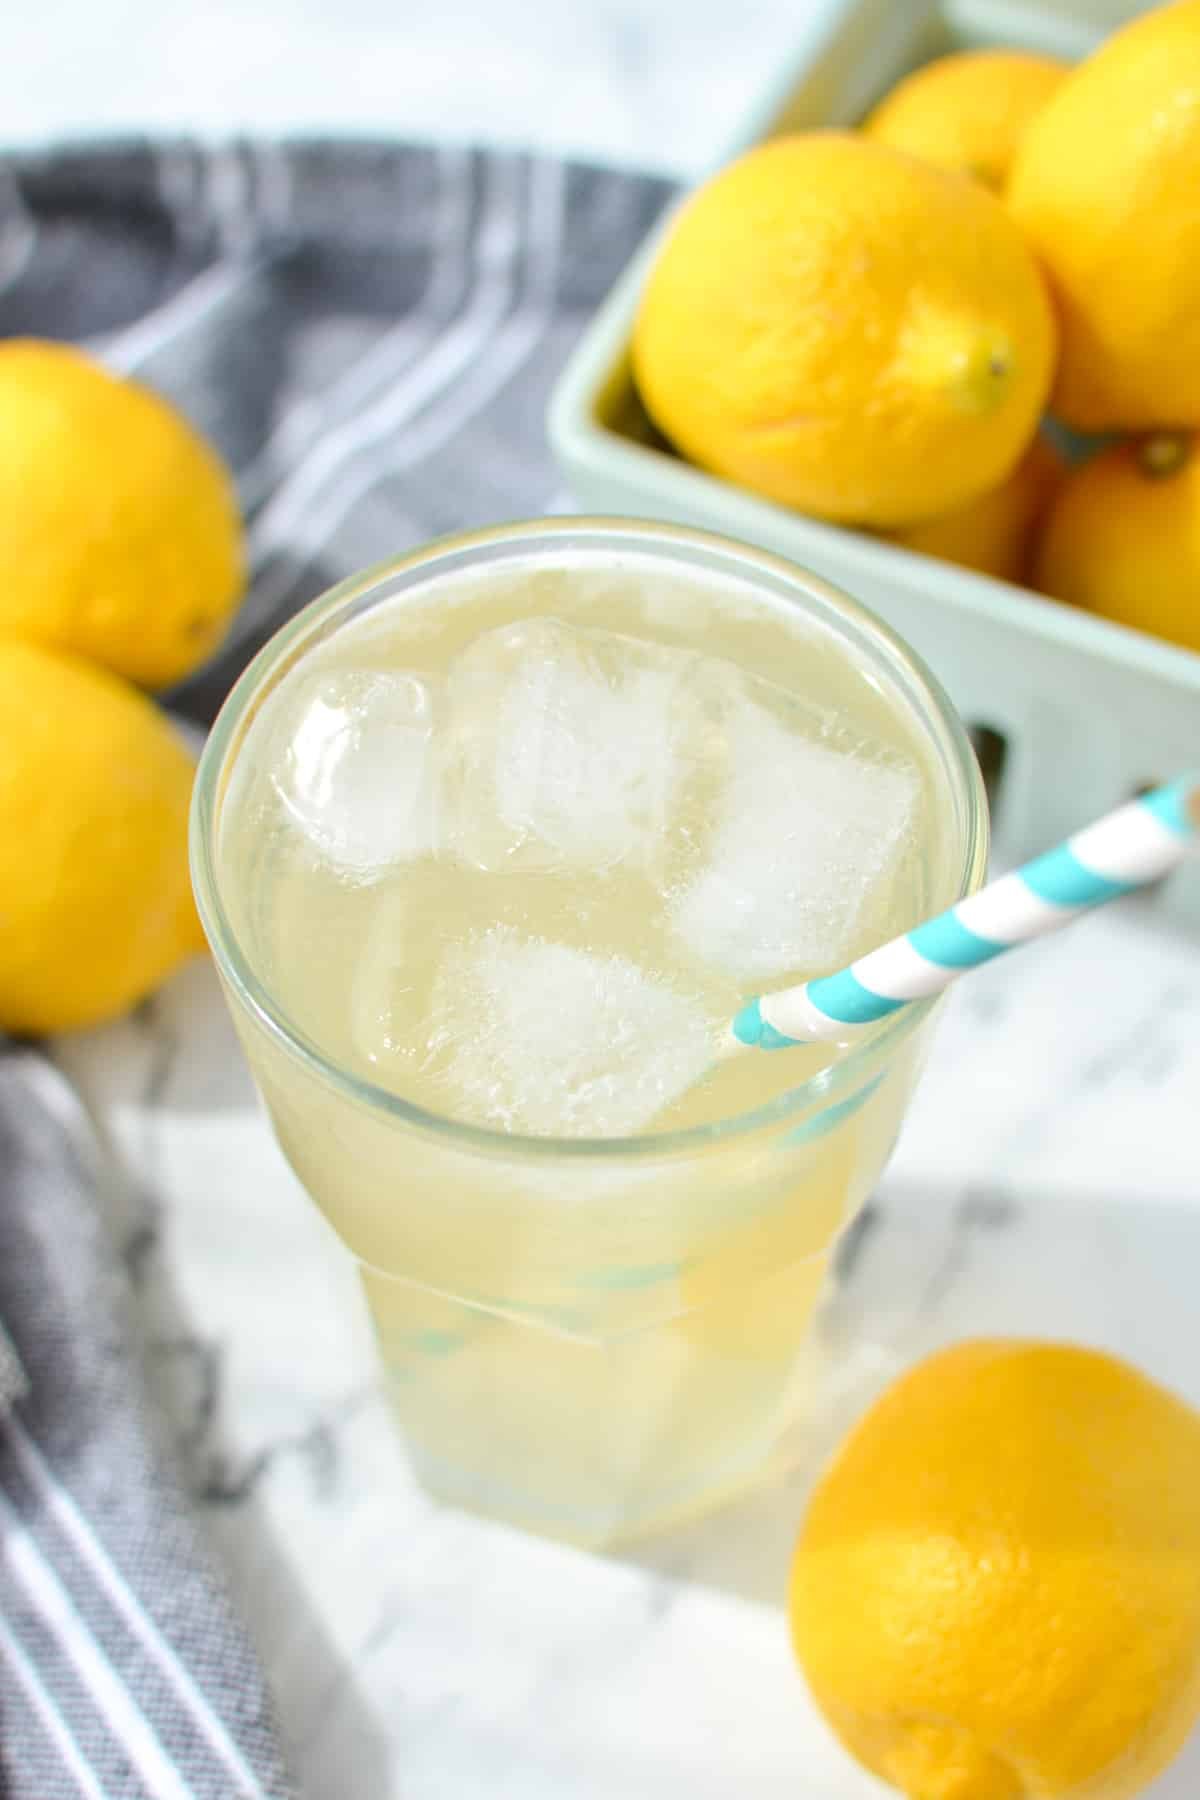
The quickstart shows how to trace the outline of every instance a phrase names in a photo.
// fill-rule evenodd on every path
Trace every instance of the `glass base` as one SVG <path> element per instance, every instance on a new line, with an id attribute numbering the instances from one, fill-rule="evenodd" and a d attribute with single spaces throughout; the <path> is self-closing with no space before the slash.
<path id="1" fill-rule="evenodd" d="M 617 1499 L 585 1509 L 552 1506 L 538 1493 L 483 1477 L 476 1471 L 446 1463 L 423 1449 L 403 1433 L 411 1466 L 420 1484 L 434 1499 L 475 1515 L 583 1549 L 605 1551 L 621 1548 L 684 1526 L 735 1503 L 794 1468 L 803 1456 L 803 1433 L 794 1419 L 784 1431 L 773 1435 L 771 1442 L 686 1488 Z"/>
<path id="2" fill-rule="evenodd" d="M 395 1411 L 418 1477 L 429 1492 L 457 1506 L 575 1544 L 598 1548 L 626 1542 L 722 1504 L 768 1479 L 787 1461 L 785 1446 L 821 1391 L 814 1341 L 808 1334 L 828 1262 L 822 1253 L 744 1285 L 704 1274 L 715 1291 L 707 1306 L 605 1341 L 571 1336 L 363 1272 Z"/>

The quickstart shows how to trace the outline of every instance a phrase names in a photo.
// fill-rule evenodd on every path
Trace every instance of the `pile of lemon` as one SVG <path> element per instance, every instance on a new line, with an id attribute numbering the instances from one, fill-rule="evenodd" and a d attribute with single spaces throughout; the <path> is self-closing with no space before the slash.
<path id="1" fill-rule="evenodd" d="M 57 343 L 12 339 L 0 346 L 0 1030 L 30 1035 L 74 1029 L 114 1017 L 152 989 L 203 942 L 187 879 L 187 823 L 194 761 L 166 716 L 144 692 L 181 679 L 211 653 L 224 634 L 243 586 L 242 530 L 230 478 L 214 452 L 168 404 L 135 382 L 115 378 L 83 354 Z"/>
<path id="2" fill-rule="evenodd" d="M 1180 0 L 1137 18 L 1073 70 L 1045 57 L 995 50 L 950 56 L 921 68 L 886 97 L 857 132 L 815 132 L 773 138 L 719 174 L 686 203 L 669 230 L 644 291 L 632 346 L 635 377 L 650 417 L 683 455 L 725 478 L 815 517 L 885 532 L 904 545 L 1010 579 L 1200 651 L 1200 458 L 1192 453 L 1200 399 L 1200 0 Z M 1074 434 L 1118 434 L 1069 470 L 1040 432 L 1047 414 Z"/>

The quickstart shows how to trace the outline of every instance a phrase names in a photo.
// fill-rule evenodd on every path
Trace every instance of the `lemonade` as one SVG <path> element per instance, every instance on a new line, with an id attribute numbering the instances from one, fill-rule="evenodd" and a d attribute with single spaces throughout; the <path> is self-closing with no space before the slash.
<path id="1" fill-rule="evenodd" d="M 834 967 L 977 882 L 985 855 L 977 773 L 948 706 L 880 627 L 799 571 L 717 540 L 659 527 L 559 521 L 460 539 L 337 591 L 270 645 L 227 706 L 206 753 L 194 835 L 198 893 L 245 1044 L 285 1154 L 360 1263 L 396 1406 L 418 1473 L 439 1495 L 579 1541 L 607 1542 L 713 1501 L 770 1469 L 804 1403 L 803 1342 L 832 1242 L 880 1173 L 918 1068 L 924 1008 L 888 1025 L 835 1067 L 826 1049 L 720 1058 L 728 1021 L 749 994 Z"/>

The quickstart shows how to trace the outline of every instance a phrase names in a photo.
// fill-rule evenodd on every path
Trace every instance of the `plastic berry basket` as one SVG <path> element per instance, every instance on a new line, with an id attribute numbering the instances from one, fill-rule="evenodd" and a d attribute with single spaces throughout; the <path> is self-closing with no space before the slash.
<path id="1" fill-rule="evenodd" d="M 797 514 L 686 464 L 661 442 L 641 407 L 630 375 L 629 341 L 640 288 L 657 244 L 653 236 L 626 271 L 569 359 L 551 398 L 547 423 L 557 460 L 576 500 L 588 510 L 653 517 L 712 528 L 786 555 L 840 585 L 895 627 L 939 674 L 978 740 L 989 747 L 997 834 L 1008 857 L 1030 854 L 1140 788 L 1200 762 L 1200 657 L 1020 588 Z M 1018 46 L 1076 59 L 1140 7 L 1103 0 L 1061 0 L 1049 7 L 994 0 L 817 0 L 803 20 L 795 56 L 713 160 L 716 167 L 755 143 L 784 130 L 851 125 L 905 72 L 950 49 L 988 44 Z M 1199 858 L 1147 903 L 1200 929 Z"/>

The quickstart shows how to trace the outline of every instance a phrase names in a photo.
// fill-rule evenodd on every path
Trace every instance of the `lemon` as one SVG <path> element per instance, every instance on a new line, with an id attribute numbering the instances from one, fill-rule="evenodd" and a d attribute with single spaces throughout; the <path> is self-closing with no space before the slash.
<path id="1" fill-rule="evenodd" d="M 89 1025 L 116 1015 L 152 989 L 176 964 L 203 943 L 189 888 L 186 839 L 193 761 L 152 702 L 115 676 L 39 646 L 0 638 L 0 1028 L 19 1033 L 48 1033 Z"/>
<path id="2" fill-rule="evenodd" d="M 649 414 L 681 452 L 702 466 L 775 500 L 828 519 L 888 527 L 945 512 L 1005 478 L 1032 437 L 1052 375 L 1054 324 L 1036 264 L 1002 206 L 981 187 L 857 135 L 829 132 L 777 138 L 751 151 L 692 195 L 669 229 L 645 286 L 633 338 L 633 370 Z"/>
<path id="3" fill-rule="evenodd" d="M 0 343 L 0 633 L 70 651 L 153 688 L 181 679 L 209 655 L 223 638 L 245 578 L 240 530 L 230 479 L 214 452 L 171 407 L 147 389 L 111 375 L 67 345 L 14 338 Z"/>
<path id="4" fill-rule="evenodd" d="M 949 514 L 892 532 L 892 540 L 904 547 L 1014 583 L 1027 580 L 1033 541 L 1040 521 L 1063 474 L 1063 464 L 1048 442 L 1039 435 L 1007 480 Z"/>
<path id="5" fill-rule="evenodd" d="M 900 82 L 867 117 L 862 130 L 878 141 L 975 178 L 998 192 L 1004 188 L 1016 148 L 1032 120 L 1066 75 L 1066 65 L 1050 57 L 1015 51 L 989 49 L 951 54 L 927 63 Z"/>
<path id="6" fill-rule="evenodd" d="M 1179 1750 L 1200 1707 L 1200 1415 L 1128 1365 L 1097 1351 L 1049 1343 L 996 1340 L 964 1343 L 931 1357 L 894 1384 L 852 1433 L 815 1491 L 795 1554 L 790 1595 L 794 1644 L 816 1700 L 840 1739 L 867 1767 L 914 1800 L 1047 1800 L 1086 1792 L 1088 1800 L 1123 1800 L 1139 1791 Z"/>
<path id="7" fill-rule="evenodd" d="M 1067 79 L 1031 123 L 1017 152 L 1008 193 L 1008 205 L 1044 261 L 1060 311 L 1063 353 L 1052 405 L 1066 423 L 1083 430 L 1200 424 L 1200 44 L 1200 0 L 1184 0 L 1145 15 L 1111 37 Z"/>
<path id="8" fill-rule="evenodd" d="M 1045 593 L 1188 648 L 1200 652 L 1200 453 L 1191 434 L 1160 434 L 1104 450 L 1074 472 L 1064 484 L 1046 520 L 1034 568 L 1034 584 Z"/>

